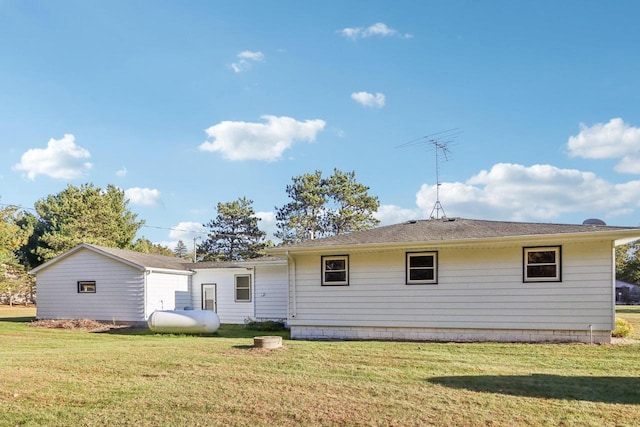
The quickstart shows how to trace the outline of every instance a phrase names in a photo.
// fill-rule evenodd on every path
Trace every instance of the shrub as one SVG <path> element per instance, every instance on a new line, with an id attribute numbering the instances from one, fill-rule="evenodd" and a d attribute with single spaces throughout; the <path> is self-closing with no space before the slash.
<path id="1" fill-rule="evenodd" d="M 615 328 L 611 335 L 614 337 L 621 338 L 625 338 L 630 336 L 634 331 L 633 327 L 627 320 L 620 318 L 616 318 L 615 324 Z"/>
<path id="2" fill-rule="evenodd" d="M 250 320 L 245 322 L 245 328 L 249 330 L 260 331 L 281 331 L 285 330 L 285 326 L 284 322 L 274 321 L 269 320 L 267 321 L 254 321 Z"/>

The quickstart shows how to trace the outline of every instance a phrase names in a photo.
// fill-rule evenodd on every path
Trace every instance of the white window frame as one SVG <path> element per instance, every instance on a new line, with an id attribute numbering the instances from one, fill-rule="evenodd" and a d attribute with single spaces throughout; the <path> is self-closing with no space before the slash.
<path id="1" fill-rule="evenodd" d="M 321 271 L 322 269 L 321 284 L 323 286 L 349 286 L 349 255 L 336 255 L 334 256 L 321 256 Z M 344 261 L 344 269 L 327 269 L 327 261 Z M 344 272 L 344 280 L 336 280 L 328 278 L 327 275 L 329 273 L 340 273 Z"/>
<path id="2" fill-rule="evenodd" d="M 250 274 L 240 274 L 234 276 L 234 301 L 238 303 L 250 303 L 252 300 L 252 280 Z M 238 298 L 238 290 L 247 290 L 248 288 L 249 295 L 248 299 L 244 298 Z M 248 287 L 246 286 L 239 287 L 238 280 L 241 277 L 248 277 Z"/>
<path id="3" fill-rule="evenodd" d="M 97 288 L 96 285 L 96 281 L 82 280 L 78 281 L 77 282 L 77 292 L 82 294 L 89 293 L 96 293 Z"/>
<path id="4" fill-rule="evenodd" d="M 438 284 L 438 251 L 424 251 L 422 252 L 406 252 L 406 285 L 427 284 Z M 411 259 L 415 257 L 433 257 L 433 267 L 411 267 Z M 425 270 L 428 269 L 433 271 L 433 279 L 411 279 L 411 270 L 417 270 L 421 269 Z"/>
<path id="5" fill-rule="evenodd" d="M 562 255 L 561 246 L 542 246 L 538 247 L 523 247 L 523 282 L 561 282 L 562 275 L 561 274 L 561 261 Z M 536 252 L 554 252 L 555 254 L 553 262 L 547 262 L 533 263 L 529 261 L 529 254 Z M 529 267 L 544 267 L 546 266 L 555 266 L 555 274 L 552 276 L 533 276 L 529 277 Z"/>

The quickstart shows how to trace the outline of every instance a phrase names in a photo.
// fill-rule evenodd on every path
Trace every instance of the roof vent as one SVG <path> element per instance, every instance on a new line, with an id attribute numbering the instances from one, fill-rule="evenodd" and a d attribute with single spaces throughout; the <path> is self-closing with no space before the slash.
<path id="1" fill-rule="evenodd" d="M 582 225 L 590 225 L 605 226 L 606 224 L 603 220 L 594 218 L 590 218 L 583 221 Z"/>

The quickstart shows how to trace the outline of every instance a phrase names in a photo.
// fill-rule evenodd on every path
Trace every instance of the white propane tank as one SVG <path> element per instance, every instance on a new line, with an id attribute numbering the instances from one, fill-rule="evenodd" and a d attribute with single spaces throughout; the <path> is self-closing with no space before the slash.
<path id="1" fill-rule="evenodd" d="M 220 325 L 220 321 L 219 317 L 215 312 L 208 310 L 156 310 L 150 316 L 147 322 L 149 329 L 154 332 L 161 333 L 176 333 L 193 334 L 212 333 L 217 331 Z"/>

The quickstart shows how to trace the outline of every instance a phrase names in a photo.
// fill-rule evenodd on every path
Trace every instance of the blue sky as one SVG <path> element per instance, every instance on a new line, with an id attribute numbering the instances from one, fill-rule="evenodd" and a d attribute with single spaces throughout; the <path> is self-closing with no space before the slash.
<path id="1" fill-rule="evenodd" d="M 575 223 L 597 216 L 611 225 L 640 225 L 640 30 L 640 3 L 633 1 L 343 1 L 315 2 L 283 1 L 36 1 L 0 0 L 0 203 L 33 207 L 34 202 L 73 184 L 115 185 L 126 192 L 131 210 L 147 223 L 138 234 L 168 246 L 180 239 L 191 243 L 196 231 L 216 215 L 216 204 L 245 196 L 253 201 L 264 231 L 275 231 L 274 210 L 288 202 L 285 190 L 292 177 L 320 169 L 328 176 L 335 168 L 353 172 L 382 203 L 378 215 L 383 224 L 430 217 L 436 198 L 435 152 L 428 140 L 453 135 L 447 158 L 440 161 L 440 201 L 446 215 L 483 219 Z M 435 133 L 421 144 L 397 147 Z"/>

